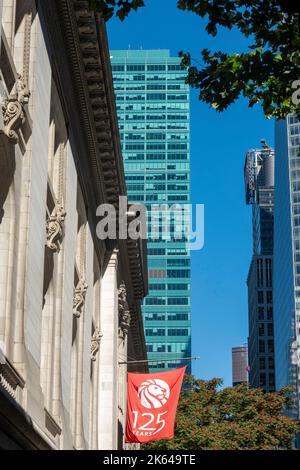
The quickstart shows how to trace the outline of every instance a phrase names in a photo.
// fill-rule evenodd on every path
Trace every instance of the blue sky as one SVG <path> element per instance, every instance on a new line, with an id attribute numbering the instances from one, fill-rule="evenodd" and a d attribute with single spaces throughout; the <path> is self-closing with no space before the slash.
<path id="1" fill-rule="evenodd" d="M 224 379 L 225 385 L 231 385 L 231 347 L 239 345 L 247 341 L 247 294 L 246 281 L 251 255 L 252 244 L 251 237 L 251 208 L 245 205 L 243 171 L 246 150 L 260 145 L 260 139 L 265 138 L 271 146 L 274 140 L 274 123 L 265 119 L 260 108 L 249 109 L 245 100 L 241 100 L 221 115 L 198 101 L 197 90 L 191 92 L 191 176 L 192 202 L 205 204 L 205 244 L 203 250 L 192 253 L 192 275 L 193 355 L 200 356 L 200 360 L 193 362 L 193 372 L 197 377 L 206 378 L 219 377 Z M 209 37 L 205 30 L 205 22 L 193 13 L 179 11 L 176 7 L 176 0 L 145 0 L 146 7 L 130 15 L 123 23 L 113 18 L 108 24 L 109 42 L 111 49 L 170 49 L 172 55 L 177 55 L 180 50 L 190 51 L 193 58 L 201 61 L 201 49 L 208 48 L 230 52 L 237 52 L 246 48 L 246 42 L 237 31 L 220 31 L 216 38 Z"/>

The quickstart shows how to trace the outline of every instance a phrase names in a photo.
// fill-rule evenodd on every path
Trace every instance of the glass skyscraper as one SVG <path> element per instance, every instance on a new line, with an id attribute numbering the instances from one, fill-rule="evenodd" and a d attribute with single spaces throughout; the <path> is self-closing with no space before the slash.
<path id="1" fill-rule="evenodd" d="M 274 251 L 274 316 L 275 338 L 276 384 L 277 390 L 287 385 L 292 386 L 294 391 L 294 406 L 290 412 L 294 417 L 299 418 L 300 376 L 300 357 L 299 353 L 300 339 L 300 157 L 299 153 L 300 143 L 300 124 L 296 117 L 289 115 L 286 120 L 276 122 L 276 139 L 275 188 Z"/>
<path id="2" fill-rule="evenodd" d="M 179 57 L 170 57 L 169 50 L 112 50 L 111 57 L 114 83 L 129 202 L 146 204 L 149 217 L 156 205 L 190 204 L 190 129 L 189 88 L 185 81 L 186 72 L 181 69 Z M 174 232 L 176 221 L 171 217 L 170 230 L 171 240 L 163 239 L 162 218 L 158 224 L 159 239 L 151 238 L 150 233 L 153 229 L 153 220 L 148 220 L 148 235 L 149 294 L 143 303 L 143 314 L 149 360 L 158 358 L 158 362 L 148 364 L 151 371 L 161 371 L 183 365 L 180 360 L 168 362 L 168 358 L 173 359 L 191 356 L 191 279 L 190 253 L 186 239 L 175 239 Z M 191 364 L 185 362 L 189 369 Z"/>
<path id="3" fill-rule="evenodd" d="M 251 387 L 259 387 L 268 392 L 275 390 L 274 332 L 273 315 L 273 252 L 274 230 L 274 151 L 263 140 L 261 149 L 247 151 L 245 168 L 246 203 L 252 206 L 253 253 L 247 281 L 248 287 L 248 304 L 249 326 L 248 348 L 249 364 L 249 382 Z"/>

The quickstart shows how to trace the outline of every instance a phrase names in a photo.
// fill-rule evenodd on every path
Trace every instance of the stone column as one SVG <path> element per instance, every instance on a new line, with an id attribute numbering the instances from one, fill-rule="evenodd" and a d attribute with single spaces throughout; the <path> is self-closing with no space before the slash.
<path id="1" fill-rule="evenodd" d="M 82 410 L 83 402 L 83 371 L 84 363 L 83 365 L 84 343 L 84 319 L 82 314 L 77 321 L 77 331 L 78 339 L 77 348 L 78 346 L 77 355 L 77 370 L 76 393 L 75 412 L 76 416 L 75 437 L 74 435 L 75 447 L 78 450 L 85 450 L 85 445 L 83 433 L 83 408 Z"/>
<path id="2" fill-rule="evenodd" d="M 99 381 L 99 396 L 98 400 L 99 406 L 99 414 L 98 429 L 99 437 L 98 441 L 100 450 L 113 450 L 117 449 L 118 411 L 118 328 L 118 291 L 117 280 L 118 254 L 115 250 L 111 257 L 102 280 L 101 289 L 101 329 L 103 334 L 100 346 Z"/>
<path id="3" fill-rule="evenodd" d="M 118 290 L 119 327 L 118 331 L 119 335 L 118 348 L 118 355 L 121 363 L 127 361 L 127 353 L 128 331 L 130 327 L 130 321 L 131 319 L 130 312 L 127 300 L 127 295 L 125 283 L 123 281 Z M 121 450 L 124 448 L 125 444 L 124 440 L 126 424 L 126 401 L 127 379 L 127 364 L 119 364 L 118 369 L 118 375 L 119 379 L 118 386 L 118 449 Z"/>
<path id="4" fill-rule="evenodd" d="M 3 12 L 3 0 L 0 0 L 0 25 L 2 26 Z M 0 132 L 4 130 L 3 114 L 4 113 L 0 112 Z M 3 86 L 1 81 L 0 83 L 0 100 L 1 106 L 2 108 L 2 103 L 3 97 L 1 96 L 3 92 Z M 0 31 L 0 51 L 1 49 L 2 35 Z M 1 147 L 1 151 L 2 153 L 2 149 Z M 1 28 L 2 31 L 2 27 Z M 1 146 L 2 148 L 2 145 Z"/>
<path id="5" fill-rule="evenodd" d="M 118 367 L 118 374 L 119 378 L 118 389 L 118 419 L 119 423 L 118 432 L 118 450 L 123 450 L 125 445 L 126 414 L 127 396 L 127 364 L 120 364 Z M 119 358 L 120 362 L 125 362 L 127 359 L 127 334 L 124 336 L 119 336 Z"/>
<path id="6" fill-rule="evenodd" d="M 1 22 L 0 24 L 4 26 L 3 27 L 5 32 L 7 41 L 10 48 L 13 49 L 14 35 L 13 33 L 15 28 L 16 1 L 14 0 L 0 0 L 1 14 L 0 13 L 1 18 Z"/>
<path id="7" fill-rule="evenodd" d="M 3 9 L 3 0 L 0 0 L 0 25 L 2 25 L 2 21 Z M 1 47 L 1 33 L 0 35 L 0 49 Z"/>

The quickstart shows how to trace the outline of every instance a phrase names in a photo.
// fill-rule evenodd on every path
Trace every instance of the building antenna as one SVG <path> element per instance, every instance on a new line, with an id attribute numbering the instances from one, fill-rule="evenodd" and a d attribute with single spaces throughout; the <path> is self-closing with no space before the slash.
<path id="1" fill-rule="evenodd" d="M 268 144 L 266 139 L 262 138 L 260 142 L 261 142 L 262 146 L 264 149 L 268 149 L 270 148 Z"/>

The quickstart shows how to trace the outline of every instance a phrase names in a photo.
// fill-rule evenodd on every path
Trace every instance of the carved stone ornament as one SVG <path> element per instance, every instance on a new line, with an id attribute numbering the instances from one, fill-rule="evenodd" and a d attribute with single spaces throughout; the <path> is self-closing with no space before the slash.
<path id="1" fill-rule="evenodd" d="M 21 128 L 25 121 L 24 105 L 28 103 L 30 96 L 30 92 L 27 85 L 20 74 L 18 74 L 17 79 L 13 88 L 9 96 L 4 99 L 2 106 L 3 117 L 4 127 L 4 133 L 12 143 L 17 144 L 18 142 L 18 136 L 17 131 Z"/>
<path id="2" fill-rule="evenodd" d="M 126 288 L 124 283 L 122 283 L 118 291 L 118 298 L 119 320 L 119 332 L 123 337 L 124 339 L 126 335 L 127 335 L 130 324 L 131 317 L 130 314 L 127 301 L 127 295 Z"/>
<path id="3" fill-rule="evenodd" d="M 46 226 L 47 239 L 46 244 L 50 250 L 54 251 L 55 253 L 59 253 L 60 249 L 60 245 L 63 237 L 64 229 L 64 221 L 66 216 L 66 212 L 61 204 L 57 203 L 53 210 L 51 215 L 47 221 Z"/>
<path id="4" fill-rule="evenodd" d="M 103 335 L 100 331 L 99 327 L 96 327 L 96 328 L 92 337 L 91 346 L 91 359 L 92 361 L 96 361 L 96 356 L 100 348 L 100 345 L 101 339 Z"/>
<path id="5" fill-rule="evenodd" d="M 125 336 L 129 333 L 128 332 L 130 326 L 131 316 L 129 311 L 127 309 L 124 313 L 120 315 L 120 321 L 119 319 L 120 328 L 123 334 L 123 336 Z"/>
<path id="6" fill-rule="evenodd" d="M 80 279 L 75 289 L 74 288 L 73 305 L 73 313 L 75 317 L 79 318 L 81 315 L 83 306 L 84 306 L 86 292 L 88 287 L 86 283 L 83 279 Z"/>

